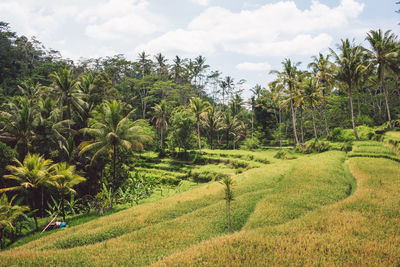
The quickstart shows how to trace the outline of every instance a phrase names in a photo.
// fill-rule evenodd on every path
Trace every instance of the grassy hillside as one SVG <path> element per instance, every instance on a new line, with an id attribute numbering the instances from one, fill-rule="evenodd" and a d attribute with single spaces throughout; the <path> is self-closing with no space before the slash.
<path id="1" fill-rule="evenodd" d="M 232 215 L 234 234 L 228 236 L 225 215 L 225 202 L 223 198 L 223 186 L 216 181 L 189 191 L 161 200 L 140 205 L 81 225 L 58 231 L 22 246 L 0 253 L 0 265 L 8 266 L 33 265 L 49 266 L 54 265 L 60 266 L 83 265 L 93 266 L 116 265 L 155 265 L 159 266 L 174 265 L 259 265 L 284 264 L 288 265 L 321 264 L 335 265 L 345 262 L 355 265 L 378 264 L 393 265 L 400 261 L 399 208 L 400 183 L 399 179 L 400 165 L 395 161 L 379 158 L 352 157 L 347 161 L 351 172 L 357 180 L 358 189 L 345 164 L 345 152 L 332 151 L 285 161 L 278 161 L 249 170 L 235 176 L 234 194 L 236 199 L 232 202 Z M 234 154 L 239 152 L 215 151 L 216 155 L 226 153 Z M 260 158 L 270 158 L 258 151 Z M 244 153 L 238 159 L 249 156 Z"/>

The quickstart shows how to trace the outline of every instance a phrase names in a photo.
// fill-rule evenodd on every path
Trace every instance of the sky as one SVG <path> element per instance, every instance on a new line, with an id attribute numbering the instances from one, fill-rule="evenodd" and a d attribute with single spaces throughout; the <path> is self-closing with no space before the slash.
<path id="1" fill-rule="evenodd" d="M 326 53 L 344 38 L 355 39 L 356 43 L 365 44 L 365 34 L 372 29 L 392 30 L 397 35 L 400 31 L 400 14 L 395 12 L 400 6 L 395 4 L 396 0 L 251 0 L 244 1 L 228 0 L 59 0 L 0 0 L 0 20 L 10 24 L 11 30 L 28 37 L 34 36 L 47 47 L 60 51 L 63 57 L 73 59 L 103 57 L 124 54 L 128 60 L 136 60 L 138 53 L 142 51 L 154 55 L 160 52 L 171 59 L 176 56 L 193 58 L 199 55 L 206 56 L 206 63 L 210 65 L 212 70 L 219 70 L 225 76 L 230 75 L 237 81 L 244 79 L 245 98 L 249 96 L 249 89 L 258 83 L 265 87 L 275 77 L 268 72 L 281 69 L 281 62 L 286 58 L 302 63 L 301 67 L 306 68 L 312 57 L 320 52 Z"/>

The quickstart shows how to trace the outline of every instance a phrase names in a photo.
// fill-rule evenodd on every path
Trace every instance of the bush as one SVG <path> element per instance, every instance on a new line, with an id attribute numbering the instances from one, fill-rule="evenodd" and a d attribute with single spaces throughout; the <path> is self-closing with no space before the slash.
<path id="1" fill-rule="evenodd" d="M 296 147 L 296 152 L 307 154 L 315 152 L 321 153 L 322 152 L 328 151 L 330 148 L 330 144 L 327 142 L 320 142 L 313 139 L 301 145 L 298 144 Z"/>
<path id="2" fill-rule="evenodd" d="M 341 151 L 343 151 L 347 153 L 348 152 L 352 150 L 352 142 L 347 142 L 343 143 L 343 144 L 341 148 Z"/>
<path id="3" fill-rule="evenodd" d="M 287 152 L 284 150 L 279 150 L 274 156 L 274 158 L 281 159 L 285 159 L 289 158 L 287 156 Z"/>
<path id="4" fill-rule="evenodd" d="M 327 138 L 330 141 L 344 141 L 344 132 L 343 128 L 339 127 L 335 128 L 331 131 L 330 132 Z"/>
<path id="5" fill-rule="evenodd" d="M 245 139 L 240 147 L 241 149 L 248 150 L 252 150 L 260 148 L 261 144 L 258 138 L 257 137 L 253 137 L 251 138 L 247 138 Z"/>
<path id="6" fill-rule="evenodd" d="M 371 127 L 374 125 L 373 119 L 371 118 L 367 115 L 360 115 L 362 116 L 357 116 L 355 119 L 356 126 L 357 125 L 363 125 Z"/>

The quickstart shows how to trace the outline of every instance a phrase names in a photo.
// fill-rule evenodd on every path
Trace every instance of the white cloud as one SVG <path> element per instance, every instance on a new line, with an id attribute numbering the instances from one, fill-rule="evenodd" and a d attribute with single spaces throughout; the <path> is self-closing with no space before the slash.
<path id="1" fill-rule="evenodd" d="M 271 69 L 271 65 L 267 63 L 263 62 L 258 63 L 250 62 L 244 62 L 237 65 L 236 66 L 237 69 L 243 71 L 261 72 L 265 72 L 270 70 Z"/>
<path id="2" fill-rule="evenodd" d="M 15 1 L 11 0 L 2 0 L 0 3 L 0 17 L 4 20 L 11 23 L 13 27 L 20 33 L 32 36 L 32 35 L 39 36 L 42 41 L 53 40 L 55 34 L 62 32 L 66 29 L 71 30 L 71 25 L 75 24 L 81 26 L 75 30 L 75 34 L 85 34 L 89 37 L 99 40 L 132 40 L 132 38 L 141 37 L 153 34 L 162 30 L 167 23 L 167 21 L 164 16 L 151 12 L 148 0 L 102 0 L 78 1 L 74 0 L 66 1 L 56 1 L 44 0 L 40 1 L 26 0 Z M 82 32 L 82 25 L 84 29 Z"/>
<path id="3" fill-rule="evenodd" d="M 293 1 L 282 1 L 271 4 L 267 4 L 251 10 L 243 10 L 237 13 L 221 7 L 210 7 L 196 17 L 184 28 L 168 32 L 142 45 L 143 49 L 147 47 L 152 51 L 181 51 L 185 53 L 194 55 L 199 53 L 210 54 L 221 48 L 225 51 L 248 55 L 281 56 L 290 55 L 310 55 L 330 46 L 333 38 L 327 32 L 345 30 L 351 21 L 359 16 L 365 6 L 355 0 L 342 0 L 338 6 L 331 8 L 315 0 L 307 10 L 300 10 Z"/>
<path id="4" fill-rule="evenodd" d="M 211 1 L 212 0 L 190 0 L 194 3 L 202 6 L 208 6 Z"/>
<path id="5" fill-rule="evenodd" d="M 145 0 L 107 0 L 107 2 L 99 4 L 91 8 L 89 8 L 76 16 L 79 21 L 88 20 L 90 24 L 86 27 L 85 32 L 89 37 L 101 40 L 109 40 L 124 39 L 149 35 L 161 30 L 166 21 L 161 15 L 152 14 L 148 7 L 149 3 Z"/>

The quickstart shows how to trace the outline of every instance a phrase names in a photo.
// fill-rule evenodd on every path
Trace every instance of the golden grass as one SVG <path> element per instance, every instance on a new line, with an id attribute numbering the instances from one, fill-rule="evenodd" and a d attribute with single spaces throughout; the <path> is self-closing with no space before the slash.
<path id="1" fill-rule="evenodd" d="M 397 266 L 400 262 L 400 216 L 399 212 L 400 196 L 400 164 L 386 159 L 352 158 L 349 163 L 351 173 L 357 178 L 358 186 L 357 191 L 350 197 L 340 202 L 321 208 L 309 213 L 305 216 L 278 226 L 268 226 L 250 230 L 244 230 L 233 235 L 221 237 L 206 241 L 183 252 L 172 255 L 154 264 L 156 266 L 212 265 L 217 266 L 305 266 L 315 265 L 330 266 Z"/>

